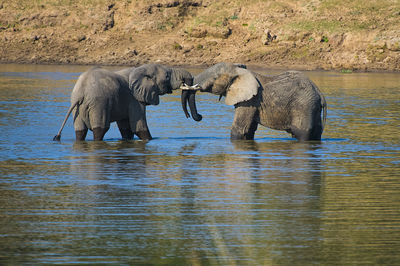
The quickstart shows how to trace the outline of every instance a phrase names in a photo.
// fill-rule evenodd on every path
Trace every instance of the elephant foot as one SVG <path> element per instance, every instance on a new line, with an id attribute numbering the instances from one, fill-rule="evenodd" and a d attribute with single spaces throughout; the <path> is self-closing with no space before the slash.
<path id="1" fill-rule="evenodd" d="M 109 128 L 94 128 L 93 131 L 93 135 L 94 141 L 102 141 L 106 132 L 107 132 Z"/>
<path id="2" fill-rule="evenodd" d="M 304 130 L 295 128 L 291 128 L 290 132 L 289 130 L 288 132 L 292 134 L 292 138 L 293 137 L 300 141 L 320 141 L 321 139 L 321 133 L 317 133 L 313 132 L 316 130 Z"/>
<path id="3" fill-rule="evenodd" d="M 254 134 L 246 135 L 248 134 L 236 134 L 231 132 L 231 140 L 254 140 Z"/>
<path id="4" fill-rule="evenodd" d="M 122 139 L 126 140 L 130 140 L 133 139 L 134 135 L 133 131 L 131 129 L 129 124 L 129 120 L 127 119 L 125 120 L 117 121 L 117 123 Z"/>
<path id="5" fill-rule="evenodd" d="M 135 133 L 141 140 L 151 140 L 152 138 L 152 137 L 149 131 L 139 131 Z"/>
<path id="6" fill-rule="evenodd" d="M 258 126 L 258 123 L 254 121 L 252 121 L 247 125 L 246 125 L 239 127 L 235 125 L 232 127 L 231 132 L 231 139 L 234 140 L 254 140 L 254 136 Z"/>
<path id="7" fill-rule="evenodd" d="M 231 140 L 254 140 L 255 130 L 254 131 L 252 130 L 245 133 L 239 132 L 236 130 L 232 129 L 231 132 L 231 137 L 230 135 Z"/>
<path id="8" fill-rule="evenodd" d="M 86 137 L 88 130 L 89 129 L 83 129 L 85 130 L 75 131 L 76 141 L 84 141 Z"/>
<path id="9" fill-rule="evenodd" d="M 122 139 L 126 140 L 130 140 L 133 139 L 134 133 L 129 129 L 120 129 L 120 131 Z"/>

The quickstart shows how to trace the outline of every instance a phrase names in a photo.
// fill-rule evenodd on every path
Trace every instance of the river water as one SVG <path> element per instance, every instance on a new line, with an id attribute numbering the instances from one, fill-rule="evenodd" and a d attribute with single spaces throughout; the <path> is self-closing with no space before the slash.
<path id="1" fill-rule="evenodd" d="M 229 136 L 234 110 L 212 95 L 198 93 L 198 111 L 203 115 L 203 122 L 186 119 L 181 109 L 179 92 L 163 96 L 159 106 L 148 107 L 148 122 L 154 140 L 147 142 L 136 140 L 122 142 L 117 128 L 114 124 L 102 142 L 93 142 L 90 131 L 86 142 L 75 143 L 71 117 L 64 130 L 61 142 L 53 142 L 52 137 L 57 133 L 69 105 L 69 96 L 77 77 L 89 66 L 0 65 L 0 264 L 109 264 L 136 265 L 140 264 L 195 265 L 395 265 L 400 263 L 400 73 L 367 73 L 305 72 L 319 87 L 326 97 L 328 105 L 327 125 L 321 142 L 299 143 L 285 133 L 259 127 L 254 141 L 231 142 Z M 272 73 L 266 70 L 256 70 L 263 73 Z"/>

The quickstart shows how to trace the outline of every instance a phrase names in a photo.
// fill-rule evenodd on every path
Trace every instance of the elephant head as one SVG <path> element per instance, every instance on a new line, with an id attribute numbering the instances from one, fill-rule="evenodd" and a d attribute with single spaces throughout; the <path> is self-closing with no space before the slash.
<path id="1" fill-rule="evenodd" d="M 187 71 L 183 69 L 167 67 L 159 64 L 146 64 L 132 70 L 129 75 L 129 87 L 137 100 L 147 105 L 159 105 L 159 95 L 163 95 L 168 93 L 172 93 L 172 91 L 181 88 L 182 84 L 193 85 L 193 76 Z"/>
<path id="2" fill-rule="evenodd" d="M 190 102 L 192 96 L 194 100 L 194 94 L 198 90 L 215 94 L 220 96 L 220 98 L 225 95 L 225 103 L 229 105 L 235 105 L 241 102 L 247 101 L 257 95 L 260 85 L 258 81 L 250 71 L 246 69 L 245 65 L 228 63 L 221 62 L 207 69 L 195 77 L 193 83 L 196 85 L 186 89 L 190 91 L 188 98 L 186 95 L 182 95 L 182 102 L 189 103 L 191 111 L 196 113 L 195 104 Z"/>

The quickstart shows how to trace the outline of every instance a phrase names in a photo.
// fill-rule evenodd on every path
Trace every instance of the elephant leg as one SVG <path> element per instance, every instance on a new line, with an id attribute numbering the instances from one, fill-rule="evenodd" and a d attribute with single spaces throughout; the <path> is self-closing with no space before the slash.
<path id="1" fill-rule="evenodd" d="M 76 141 L 84 141 L 86 137 L 88 130 L 87 128 L 83 130 L 77 130 L 75 131 Z"/>
<path id="2" fill-rule="evenodd" d="M 89 113 L 89 117 L 90 123 L 93 133 L 93 138 L 95 141 L 99 141 L 103 140 L 105 133 L 109 130 L 110 126 L 110 112 L 111 108 L 109 107 L 109 103 L 103 103 L 103 102 L 99 100 L 97 105 L 92 107 L 92 108 Z"/>
<path id="3" fill-rule="evenodd" d="M 121 137 L 126 140 L 131 140 L 133 138 L 134 134 L 130 127 L 129 121 L 127 118 L 126 120 L 122 120 L 118 121 L 117 122 L 118 127 L 121 134 Z"/>
<path id="4" fill-rule="evenodd" d="M 151 140 L 152 138 L 151 134 L 150 134 L 149 130 L 145 131 L 139 131 L 134 133 L 142 140 Z"/>
<path id="5" fill-rule="evenodd" d="M 131 130 L 142 140 L 149 140 L 153 139 L 148 128 L 146 116 L 146 105 L 135 100 L 136 101 L 131 101 L 129 108 L 129 122 Z"/>
<path id="6" fill-rule="evenodd" d="M 255 132 L 258 126 L 258 118 L 257 120 L 258 113 L 258 109 L 253 106 L 241 106 L 239 105 L 235 107 L 235 112 L 234 119 L 231 130 L 231 139 L 235 139 L 252 140 L 254 139 Z"/>
<path id="7" fill-rule="evenodd" d="M 101 128 L 97 127 L 99 128 L 94 128 L 93 131 L 93 137 L 95 141 L 102 141 L 106 132 L 107 132 L 109 128 Z"/>
<path id="8" fill-rule="evenodd" d="M 317 115 L 314 116 L 313 126 L 311 131 L 310 140 L 321 140 L 321 136 L 323 131 L 323 125 L 320 112 L 318 112 Z"/>
<path id="9" fill-rule="evenodd" d="M 75 131 L 76 141 L 84 141 L 87 135 L 88 129 L 88 128 L 86 125 L 86 124 L 81 117 L 80 115 L 79 117 L 79 112 L 75 111 L 74 114 L 74 127 Z"/>
<path id="10" fill-rule="evenodd" d="M 310 130 L 302 129 L 300 129 L 292 127 L 290 130 L 291 135 L 292 133 L 292 137 L 293 137 L 300 141 L 306 141 L 310 140 Z"/>
<path id="11" fill-rule="evenodd" d="M 293 137 L 300 141 L 310 141 L 314 140 L 318 141 L 321 140 L 322 130 L 322 128 L 317 126 L 309 127 L 301 129 L 292 126 L 289 132 L 290 133 L 292 134 L 292 138 Z"/>
<path id="12" fill-rule="evenodd" d="M 322 123 L 321 119 L 320 112 L 315 111 L 311 110 L 310 112 L 305 114 L 300 118 L 295 116 L 292 120 L 293 123 L 290 128 L 291 135 L 300 141 L 321 140 L 322 130 Z"/>

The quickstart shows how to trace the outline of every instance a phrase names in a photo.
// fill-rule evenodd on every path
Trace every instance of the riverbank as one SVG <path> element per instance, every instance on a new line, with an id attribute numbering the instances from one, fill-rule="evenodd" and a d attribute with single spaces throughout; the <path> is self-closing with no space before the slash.
<path id="1" fill-rule="evenodd" d="M 9 63 L 132 65 L 137 65 L 149 62 L 157 62 L 172 65 L 210 65 L 220 61 L 239 62 L 266 68 L 311 70 L 318 69 L 346 71 L 400 71 L 400 4 L 387 0 L 371 3 L 359 0 L 349 2 L 342 0 L 328 1 L 281 1 L 277 0 L 265 1 L 192 1 L 186 0 L 130 1 L 88 0 L 82 1 L 18 0 L 0 2 L 0 62 Z"/>

